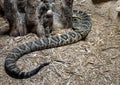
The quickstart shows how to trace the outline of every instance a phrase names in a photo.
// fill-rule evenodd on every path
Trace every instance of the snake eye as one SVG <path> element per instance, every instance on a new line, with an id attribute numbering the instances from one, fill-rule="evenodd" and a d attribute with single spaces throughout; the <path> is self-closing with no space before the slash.
<path id="1" fill-rule="evenodd" d="M 79 13 L 84 13 L 81 11 L 79 11 Z"/>

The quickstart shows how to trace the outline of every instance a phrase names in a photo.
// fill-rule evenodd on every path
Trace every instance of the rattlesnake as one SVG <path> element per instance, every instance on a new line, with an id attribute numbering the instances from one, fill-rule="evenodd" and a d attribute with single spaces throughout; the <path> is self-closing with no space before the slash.
<path id="1" fill-rule="evenodd" d="M 6 73 L 10 76 L 17 79 L 23 79 L 28 78 L 36 74 L 39 70 L 45 66 L 49 65 L 51 63 L 49 62 L 45 63 L 40 65 L 40 66 L 33 70 L 28 72 L 24 72 L 19 69 L 16 64 L 17 60 L 23 56 L 24 55 L 34 51 L 40 50 L 47 49 L 55 47 L 57 47 L 70 44 L 77 42 L 82 39 L 86 37 L 90 31 L 91 29 L 91 20 L 89 16 L 84 12 L 76 10 L 73 10 L 73 31 L 71 32 L 69 32 L 65 34 L 57 35 L 46 38 L 39 39 L 34 41 L 23 44 L 15 48 L 13 48 L 11 52 L 7 55 L 4 66 L 5 68 Z"/>

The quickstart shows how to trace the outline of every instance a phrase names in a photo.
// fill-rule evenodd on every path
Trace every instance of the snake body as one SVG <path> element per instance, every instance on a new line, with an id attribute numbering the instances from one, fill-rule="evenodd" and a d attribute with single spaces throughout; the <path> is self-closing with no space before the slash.
<path id="1" fill-rule="evenodd" d="M 17 79 L 24 79 L 29 78 L 39 72 L 39 70 L 45 66 L 49 65 L 51 63 L 49 62 L 42 64 L 35 69 L 31 70 L 33 71 L 25 72 L 23 71 L 17 67 L 16 63 L 18 59 L 22 57 L 22 56 L 31 52 L 39 50 L 48 49 L 50 48 L 62 46 L 70 44 L 77 42 L 82 39 L 86 37 L 90 31 L 91 29 L 91 20 L 89 16 L 84 12 L 77 10 L 73 10 L 73 31 L 71 32 L 69 32 L 65 34 L 57 35 L 46 38 L 39 39 L 34 41 L 23 44 L 15 48 L 13 48 L 11 52 L 7 55 L 4 66 L 6 73 L 10 76 Z M 80 20 L 80 24 L 79 22 Z"/>

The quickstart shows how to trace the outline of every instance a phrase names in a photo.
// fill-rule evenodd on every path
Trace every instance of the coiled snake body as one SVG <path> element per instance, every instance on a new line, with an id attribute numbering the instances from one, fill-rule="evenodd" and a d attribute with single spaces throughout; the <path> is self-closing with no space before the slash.
<path id="1" fill-rule="evenodd" d="M 39 70 L 45 66 L 49 65 L 51 63 L 49 62 L 45 63 L 40 65 L 40 66 L 33 70 L 28 72 L 24 72 L 20 69 L 17 67 L 16 63 L 18 59 L 24 55 L 34 51 L 46 49 L 50 48 L 57 47 L 70 44 L 77 42 L 82 39 L 86 37 L 90 31 L 91 27 L 91 20 L 89 16 L 85 13 L 81 11 L 75 10 L 73 10 L 73 31 L 71 32 L 65 33 L 67 34 L 56 35 L 51 37 L 40 39 L 30 42 L 23 44 L 13 49 L 12 50 L 7 56 L 5 62 L 4 66 L 5 68 L 6 73 L 10 76 L 17 79 L 23 79 L 28 78 L 36 74 Z M 80 24 L 79 22 L 80 20 Z"/>

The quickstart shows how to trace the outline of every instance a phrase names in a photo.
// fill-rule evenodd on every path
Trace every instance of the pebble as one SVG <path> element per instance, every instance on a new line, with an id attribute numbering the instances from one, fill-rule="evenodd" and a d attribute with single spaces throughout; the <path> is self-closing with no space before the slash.
<path id="1" fill-rule="evenodd" d="M 120 12 L 120 7 L 117 7 L 116 10 L 118 12 Z"/>

